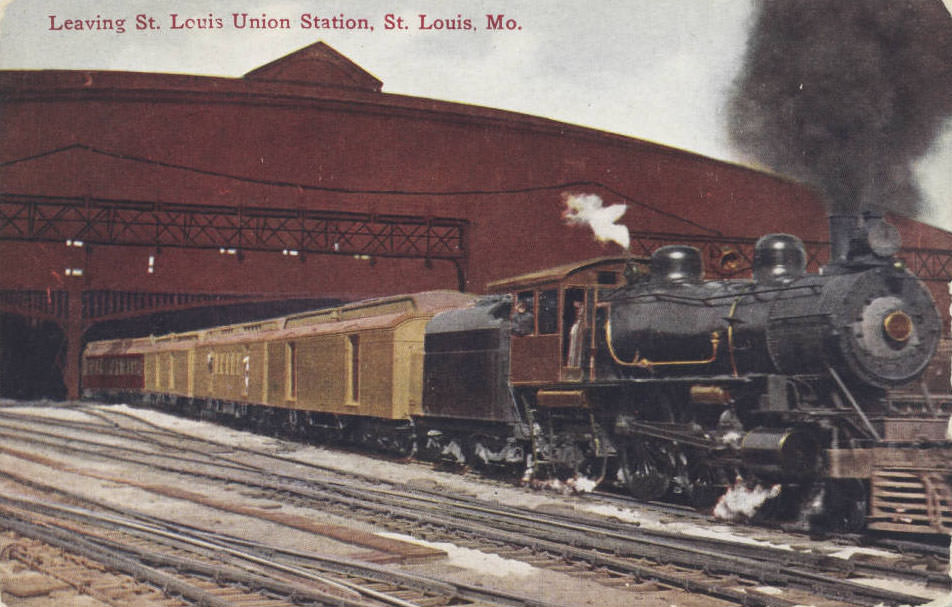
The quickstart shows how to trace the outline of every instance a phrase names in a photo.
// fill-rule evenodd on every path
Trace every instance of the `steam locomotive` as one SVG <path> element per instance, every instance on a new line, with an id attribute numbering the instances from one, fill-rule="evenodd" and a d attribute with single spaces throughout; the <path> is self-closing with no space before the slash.
<path id="1" fill-rule="evenodd" d="M 703 280 L 700 252 L 689 246 L 663 246 L 649 258 L 622 257 L 591 260 L 492 283 L 486 296 L 433 292 L 377 299 L 269 320 L 165 336 L 89 343 L 84 353 L 83 384 L 88 396 L 130 398 L 186 413 L 299 433 L 325 440 L 345 440 L 475 467 L 509 468 L 530 477 L 545 475 L 583 477 L 621 486 L 643 501 L 676 497 L 706 508 L 740 475 L 749 482 L 780 483 L 788 495 L 823 495 L 817 516 L 832 523 L 896 531 L 935 532 L 952 528 L 952 444 L 946 438 L 946 420 L 930 410 L 898 410 L 888 390 L 915 380 L 931 360 L 941 335 L 941 323 L 929 291 L 894 257 L 900 246 L 896 230 L 876 216 L 832 218 L 831 262 L 816 274 L 808 273 L 805 248 L 797 238 L 782 233 L 765 236 L 755 246 L 751 279 Z"/>

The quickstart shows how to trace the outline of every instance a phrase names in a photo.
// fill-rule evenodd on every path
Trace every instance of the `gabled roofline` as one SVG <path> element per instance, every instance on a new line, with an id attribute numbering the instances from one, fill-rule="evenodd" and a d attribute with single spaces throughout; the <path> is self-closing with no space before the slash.
<path id="1" fill-rule="evenodd" d="M 279 58 L 244 74 L 243 79 L 250 80 L 284 82 L 309 85 L 336 86 L 381 92 L 383 83 L 360 66 L 322 41 L 310 45 Z M 337 74 L 329 74 L 319 68 L 329 65 L 336 69 Z M 344 78 L 340 81 L 334 80 L 335 76 Z"/>

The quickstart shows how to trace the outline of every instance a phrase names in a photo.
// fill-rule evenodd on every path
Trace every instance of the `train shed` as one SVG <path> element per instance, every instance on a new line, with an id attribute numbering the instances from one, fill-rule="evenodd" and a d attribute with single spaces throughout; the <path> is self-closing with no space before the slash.
<path id="1" fill-rule="evenodd" d="M 596 195 L 607 205 L 627 205 L 620 221 L 632 234 L 631 254 L 641 255 L 662 244 L 685 241 L 702 247 L 709 272 L 740 272 L 756 238 L 767 232 L 792 232 L 808 243 L 814 265 L 826 257 L 825 205 L 812 190 L 782 177 L 641 140 L 512 112 L 383 92 L 381 80 L 320 41 L 236 78 L 102 71 L 1 71 L 0 89 L 0 258 L 24 261 L 5 265 L 0 276 L 0 313 L 50 322 L 62 327 L 69 347 L 60 361 L 73 378 L 84 331 L 103 321 L 204 305 L 309 297 L 342 300 L 445 288 L 483 292 L 492 280 L 623 251 L 564 221 L 566 195 Z M 952 235 L 906 218 L 895 218 L 906 243 L 905 260 L 929 284 L 943 308 L 948 304 Z M 0 359 L 9 362 L 18 345 L 0 335 Z M 78 388 L 67 378 L 68 393 Z"/>

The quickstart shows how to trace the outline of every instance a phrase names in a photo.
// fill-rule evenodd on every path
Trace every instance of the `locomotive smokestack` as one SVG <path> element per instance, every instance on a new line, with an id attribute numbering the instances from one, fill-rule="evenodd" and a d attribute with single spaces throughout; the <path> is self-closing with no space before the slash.
<path id="1" fill-rule="evenodd" d="M 854 215 L 833 215 L 829 216 L 830 236 L 830 265 L 835 265 L 864 260 L 868 263 L 880 263 L 893 257 L 900 250 L 901 240 L 898 230 L 883 219 L 881 214 L 874 212 L 865 212 L 862 216 Z"/>
<path id="2" fill-rule="evenodd" d="M 830 264 L 837 264 L 845 263 L 848 259 L 850 255 L 851 242 L 859 227 L 859 220 L 858 216 L 849 214 L 835 214 L 829 216 L 830 242 Z"/>

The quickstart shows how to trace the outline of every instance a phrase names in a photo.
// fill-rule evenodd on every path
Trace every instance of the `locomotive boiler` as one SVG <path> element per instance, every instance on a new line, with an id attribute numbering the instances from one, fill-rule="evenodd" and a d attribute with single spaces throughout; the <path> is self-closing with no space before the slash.
<path id="1" fill-rule="evenodd" d="M 491 283 L 484 297 L 442 292 L 396 296 L 257 322 L 156 337 L 91 343 L 84 354 L 84 385 L 89 395 L 138 400 L 163 408 L 325 440 L 342 440 L 482 469 L 509 470 L 527 479 L 553 475 L 619 486 L 641 499 L 679 499 L 707 508 L 741 475 L 746 482 L 779 483 L 789 503 L 821 502 L 820 517 L 837 524 L 916 532 L 952 529 L 952 445 L 945 439 L 946 419 L 932 408 L 897 408 L 889 390 L 915 380 L 933 357 L 942 327 L 930 294 L 895 256 L 899 246 L 896 231 L 875 216 L 833 218 L 831 262 L 810 274 L 805 248 L 797 238 L 780 233 L 763 237 L 754 248 L 751 279 L 705 280 L 698 251 L 686 246 L 664 246 L 648 258 L 627 256 L 583 261 Z"/>
<path id="2" fill-rule="evenodd" d="M 806 251 L 796 237 L 782 234 L 767 235 L 754 246 L 753 281 L 703 281 L 699 253 L 691 247 L 673 246 L 660 248 L 652 257 L 650 274 L 637 284 L 602 297 L 611 312 L 606 321 L 605 348 L 611 355 L 605 372 L 631 376 L 623 370 L 649 368 L 666 375 L 695 373 L 741 375 L 772 374 L 807 376 L 837 373 L 853 386 L 883 388 L 904 384 L 918 377 L 934 353 L 942 329 L 931 294 L 890 254 L 895 247 L 879 244 L 878 254 L 869 243 L 869 232 L 882 221 L 875 217 L 862 226 L 839 226 L 836 239 L 847 239 L 848 255 L 835 259 L 818 274 L 806 274 Z"/>

